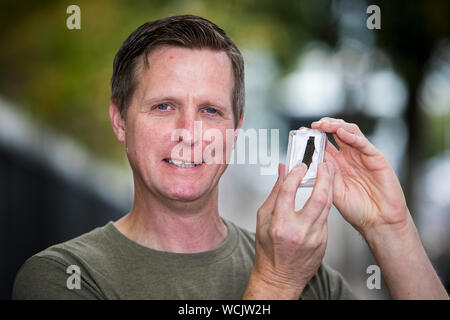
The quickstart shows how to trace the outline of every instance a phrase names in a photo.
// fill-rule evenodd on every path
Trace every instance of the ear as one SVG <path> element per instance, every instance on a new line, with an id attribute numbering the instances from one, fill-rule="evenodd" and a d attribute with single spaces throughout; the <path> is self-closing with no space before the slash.
<path id="1" fill-rule="evenodd" d="M 124 142 L 125 138 L 125 121 L 122 117 L 118 108 L 115 103 L 115 102 L 111 101 L 109 111 L 109 113 L 113 129 L 115 134 L 119 141 Z"/>

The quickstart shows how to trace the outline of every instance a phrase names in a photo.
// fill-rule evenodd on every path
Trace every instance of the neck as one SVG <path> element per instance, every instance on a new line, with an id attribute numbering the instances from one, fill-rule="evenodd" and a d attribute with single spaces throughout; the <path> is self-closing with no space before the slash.
<path id="1" fill-rule="evenodd" d="M 216 187 L 211 193 L 195 201 L 183 202 L 165 199 L 148 193 L 144 196 L 139 192 L 135 193 L 133 210 L 114 223 L 116 228 L 130 239 L 144 246 L 161 251 L 181 253 L 193 253 L 211 250 L 221 245 L 227 236 L 227 227 L 219 216 L 218 207 L 218 191 Z"/>

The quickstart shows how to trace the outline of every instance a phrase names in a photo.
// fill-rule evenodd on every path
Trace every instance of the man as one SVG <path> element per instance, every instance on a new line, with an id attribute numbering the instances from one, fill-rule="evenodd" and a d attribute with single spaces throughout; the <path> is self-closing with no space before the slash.
<path id="1" fill-rule="evenodd" d="M 244 65 L 239 50 L 220 28 L 203 18 L 186 15 L 172 17 L 144 24 L 126 39 L 114 60 L 110 116 L 115 134 L 124 145 L 133 173 L 135 193 L 133 210 L 122 218 L 67 242 L 50 247 L 27 260 L 18 273 L 13 292 L 14 299 L 307 299 L 350 299 L 355 298 L 345 281 L 337 272 L 322 263 L 327 241 L 327 218 L 333 202 L 345 219 L 355 227 L 366 239 L 380 267 L 392 298 L 418 298 L 443 299 L 448 297 L 426 255 L 406 205 L 400 185 L 386 158 L 365 138 L 356 125 L 328 117 L 311 126 L 334 135 L 340 150 L 328 144 L 325 162 L 319 166 L 317 181 L 310 198 L 300 211 L 294 212 L 295 195 L 307 167 L 302 164 L 296 167 L 285 178 L 285 165 L 279 165 L 279 177 L 271 193 L 259 210 L 256 235 L 237 227 L 231 222 L 220 218 L 218 210 L 218 182 L 226 167 L 226 162 L 207 162 L 200 156 L 211 143 L 202 134 L 212 129 L 224 136 L 233 129 L 236 137 L 243 120 L 244 96 Z M 79 285 L 69 282 L 70 270 L 81 276 Z M 201 136 L 194 132 L 197 123 L 201 123 Z M 225 143 L 221 143 L 225 154 L 229 154 Z M 181 145 L 183 153 L 172 152 Z M 184 134 L 173 134 L 181 129 Z"/>

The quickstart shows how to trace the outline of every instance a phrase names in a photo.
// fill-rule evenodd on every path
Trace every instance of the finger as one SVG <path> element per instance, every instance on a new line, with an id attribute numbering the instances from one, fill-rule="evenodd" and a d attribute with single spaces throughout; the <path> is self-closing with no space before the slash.
<path id="1" fill-rule="evenodd" d="M 335 146 L 327 139 L 325 151 L 325 155 L 326 157 L 327 153 L 333 155 L 331 156 L 336 156 L 339 152 Z"/>
<path id="2" fill-rule="evenodd" d="M 295 210 L 295 199 L 296 193 L 300 185 L 302 180 L 308 169 L 304 163 L 300 163 L 292 169 L 287 176 L 284 181 L 279 191 L 275 206 L 278 212 L 286 212 Z"/>
<path id="3" fill-rule="evenodd" d="M 318 121 L 312 122 L 314 123 L 331 122 L 346 122 L 342 119 L 335 118 L 329 117 L 323 117 Z"/>
<path id="4" fill-rule="evenodd" d="M 334 162 L 327 162 L 327 165 L 330 176 L 330 186 L 328 190 L 328 193 L 327 204 L 320 215 L 316 222 L 321 225 L 326 224 L 332 206 L 333 200 L 333 188 L 335 177 L 335 169 L 333 163 Z"/>
<path id="5" fill-rule="evenodd" d="M 333 198 L 332 200 L 334 205 L 339 205 L 341 200 L 344 199 L 345 190 L 344 185 L 344 179 L 341 170 L 339 162 L 334 156 L 329 153 L 325 153 L 325 157 L 324 158 L 327 163 L 332 163 L 334 172 L 333 183 L 333 192 L 332 196 Z"/>
<path id="6" fill-rule="evenodd" d="M 324 159 L 326 163 L 332 163 L 334 176 L 334 184 L 336 184 L 337 180 L 337 179 L 341 177 L 340 167 L 339 166 L 339 161 L 334 157 L 336 156 L 330 153 L 325 153 Z"/>
<path id="7" fill-rule="evenodd" d="M 328 163 L 324 162 L 319 164 L 318 168 L 317 179 L 315 184 L 311 195 L 303 207 L 299 212 L 301 217 L 306 220 L 312 223 L 317 219 L 328 204 L 329 189 L 332 188 L 330 171 L 328 169 Z"/>
<path id="8" fill-rule="evenodd" d="M 341 119 L 337 119 L 326 117 L 324 117 L 317 122 L 313 122 L 311 126 L 326 132 L 332 133 L 336 133 L 339 128 L 343 128 L 349 132 L 353 133 L 360 136 L 364 136 L 363 134 L 357 125 L 353 123 L 348 123 Z"/>
<path id="9" fill-rule="evenodd" d="M 339 150 L 344 150 L 342 149 L 350 148 L 350 146 L 345 143 L 338 137 L 336 133 L 335 134 L 334 132 L 333 137 L 336 143 L 339 148 Z"/>
<path id="10" fill-rule="evenodd" d="M 338 154 L 339 151 L 327 137 L 326 147 L 325 151 L 326 153 L 328 152 L 332 154 L 333 156 Z M 313 129 L 320 129 L 321 124 L 317 121 L 318 122 L 312 122 L 311 127 Z M 334 133 L 333 136 L 334 140 L 338 139 Z M 336 141 L 336 142 L 340 148 L 339 143 L 340 142 Z M 321 118 L 324 119 L 333 119 L 331 118 Z M 300 129 L 303 128 L 302 126 Z M 341 121 L 343 121 L 342 119 Z"/>
<path id="11" fill-rule="evenodd" d="M 363 154 L 370 155 L 374 155 L 378 152 L 374 145 L 370 143 L 368 139 L 366 137 L 353 133 L 349 132 L 345 129 L 341 128 L 339 128 L 336 133 L 339 138 L 340 139 L 345 143 L 357 149 L 363 153 Z"/>
<path id="12" fill-rule="evenodd" d="M 336 130 L 336 126 L 340 126 L 340 127 L 345 126 L 345 122 L 341 119 L 326 118 L 322 118 L 321 120 L 317 122 L 313 122 L 311 126 L 316 129 L 321 130 L 328 133 L 332 133 L 333 138 L 339 148 L 339 150 L 337 150 L 335 146 L 328 139 L 327 148 L 328 148 L 332 151 L 336 150 L 337 152 L 343 149 L 350 147 L 345 143 L 337 136 L 336 132 L 339 127 Z M 347 124 L 347 127 L 351 129 L 348 130 L 358 131 L 360 132 L 356 125 L 352 124 Z M 333 125 L 323 122 L 324 121 L 334 121 Z M 323 120 L 325 119 L 332 119 L 330 120 Z M 361 135 L 363 135 L 362 132 Z M 334 148 L 331 147 L 333 146 Z"/>
<path id="13" fill-rule="evenodd" d="M 277 197 L 285 176 L 285 168 L 286 168 L 284 164 L 280 163 L 278 167 L 278 177 L 276 182 L 271 192 L 266 200 L 260 208 L 260 209 L 265 210 L 272 212 L 274 208 Z"/>
<path id="14" fill-rule="evenodd" d="M 336 121 L 340 121 L 337 119 L 327 117 L 323 117 L 317 121 L 312 122 L 311 124 L 311 128 L 313 129 L 317 129 L 321 130 L 321 127 L 327 123 L 327 122 Z"/>

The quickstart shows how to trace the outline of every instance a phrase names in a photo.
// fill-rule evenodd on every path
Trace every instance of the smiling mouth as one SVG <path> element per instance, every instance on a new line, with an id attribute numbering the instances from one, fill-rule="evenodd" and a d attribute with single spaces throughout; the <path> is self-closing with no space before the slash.
<path id="1" fill-rule="evenodd" d="M 164 161 L 173 165 L 177 167 L 184 168 L 192 168 L 201 165 L 201 163 L 195 163 L 187 162 L 179 160 L 169 159 L 165 158 Z"/>

